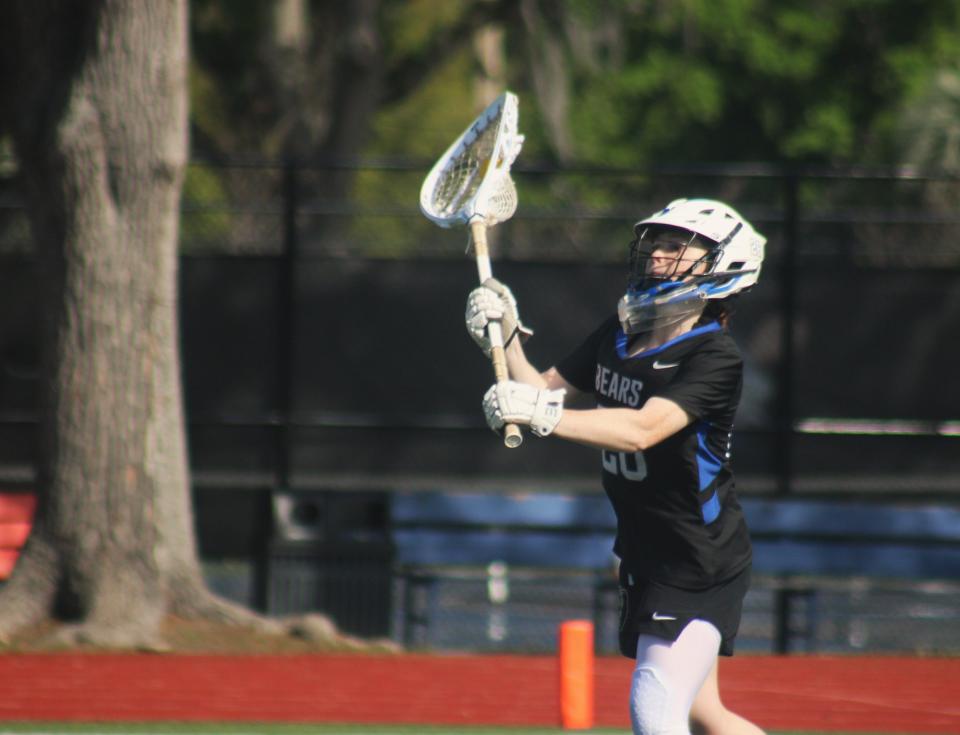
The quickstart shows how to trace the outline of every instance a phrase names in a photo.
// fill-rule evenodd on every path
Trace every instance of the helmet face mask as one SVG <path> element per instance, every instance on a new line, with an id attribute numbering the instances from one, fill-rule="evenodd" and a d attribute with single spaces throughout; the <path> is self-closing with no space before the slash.
<path id="1" fill-rule="evenodd" d="M 707 300 L 724 298 L 751 288 L 758 279 L 763 258 L 765 239 L 745 220 L 729 206 L 712 200 L 691 200 L 681 199 L 634 225 L 635 237 L 630 248 L 628 287 L 618 306 L 618 314 L 625 333 L 634 334 L 674 325 L 702 312 Z"/>
<path id="2" fill-rule="evenodd" d="M 644 227 L 637 233 L 637 237 L 630 244 L 628 285 L 632 288 L 639 289 L 666 281 L 686 278 L 703 271 L 704 265 L 708 267 L 713 254 L 712 244 L 705 243 L 693 233 L 673 228 L 660 228 Z"/>

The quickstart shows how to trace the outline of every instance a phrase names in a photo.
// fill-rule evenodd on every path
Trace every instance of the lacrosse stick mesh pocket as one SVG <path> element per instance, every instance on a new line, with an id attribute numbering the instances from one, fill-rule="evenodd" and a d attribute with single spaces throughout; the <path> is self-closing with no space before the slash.
<path id="1" fill-rule="evenodd" d="M 472 142 L 464 147 L 462 151 L 448 162 L 435 184 L 430 196 L 429 205 L 435 215 L 442 217 L 452 217 L 466 208 L 478 191 L 483 182 L 493 157 L 497 136 L 497 124 L 490 124 L 480 132 Z"/>
<path id="2" fill-rule="evenodd" d="M 504 171 L 497 176 L 486 200 L 486 204 L 483 209 L 484 217 L 487 227 L 497 223 L 511 218 L 517 209 L 518 197 L 515 186 L 508 172 Z"/>

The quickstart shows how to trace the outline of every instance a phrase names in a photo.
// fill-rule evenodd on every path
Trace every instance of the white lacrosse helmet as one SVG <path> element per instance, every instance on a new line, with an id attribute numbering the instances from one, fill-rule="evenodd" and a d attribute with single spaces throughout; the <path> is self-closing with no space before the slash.
<path id="1" fill-rule="evenodd" d="M 636 223 L 634 227 L 635 238 L 631 244 L 629 281 L 627 291 L 618 304 L 618 314 L 625 333 L 632 334 L 677 323 L 702 310 L 707 300 L 723 299 L 751 288 L 758 280 L 764 255 L 765 238 L 731 207 L 721 202 L 707 199 L 677 199 L 663 209 Z M 678 269 L 668 275 L 654 275 L 648 265 L 656 242 L 665 236 L 707 249 L 707 254 L 682 271 Z M 707 266 L 695 274 L 694 269 L 703 264 Z M 682 251 L 677 262 L 682 263 Z"/>

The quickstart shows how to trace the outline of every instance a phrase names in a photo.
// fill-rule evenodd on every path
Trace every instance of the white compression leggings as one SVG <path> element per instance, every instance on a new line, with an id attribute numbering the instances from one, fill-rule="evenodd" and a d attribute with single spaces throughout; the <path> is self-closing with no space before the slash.
<path id="1" fill-rule="evenodd" d="M 677 640 L 673 642 L 647 635 L 641 635 L 638 644 L 636 666 L 633 673 L 630 698 L 631 722 L 635 735 L 689 735 L 689 713 L 694 700 L 716 661 L 722 637 L 716 627 L 706 621 L 693 620 L 683 630 Z"/>

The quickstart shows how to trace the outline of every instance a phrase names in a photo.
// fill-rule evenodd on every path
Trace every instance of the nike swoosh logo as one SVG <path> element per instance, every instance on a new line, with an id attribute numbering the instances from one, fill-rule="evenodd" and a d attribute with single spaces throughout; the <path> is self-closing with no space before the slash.
<path id="1" fill-rule="evenodd" d="M 674 616 L 661 614 L 657 612 L 652 612 L 651 619 L 655 621 L 675 621 L 677 618 Z"/>
<path id="2" fill-rule="evenodd" d="M 667 369 L 678 367 L 681 363 L 663 363 L 657 360 L 653 364 L 653 368 L 658 370 Z"/>

